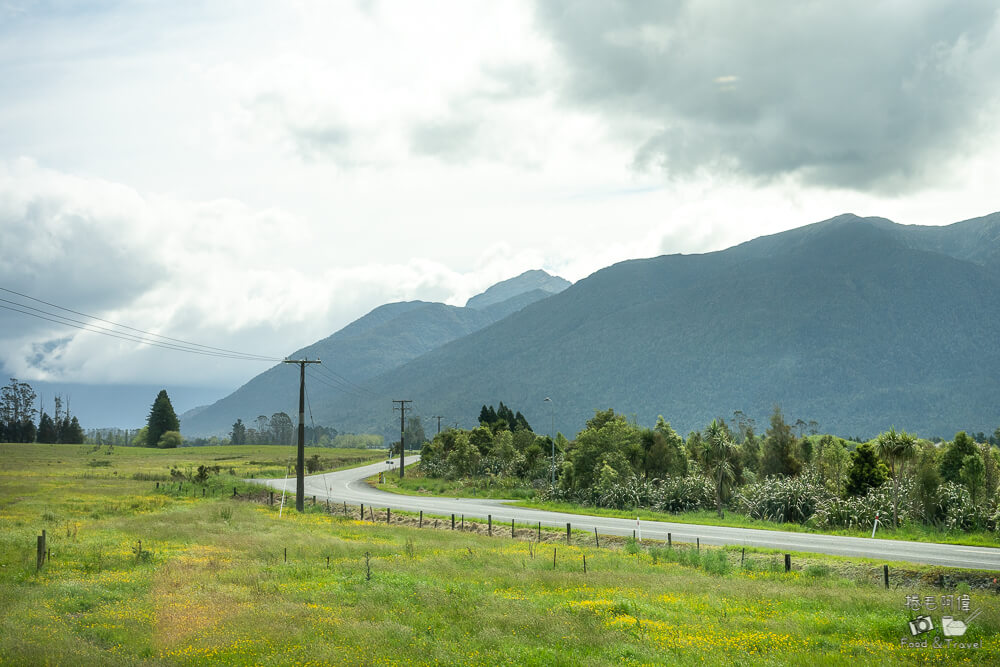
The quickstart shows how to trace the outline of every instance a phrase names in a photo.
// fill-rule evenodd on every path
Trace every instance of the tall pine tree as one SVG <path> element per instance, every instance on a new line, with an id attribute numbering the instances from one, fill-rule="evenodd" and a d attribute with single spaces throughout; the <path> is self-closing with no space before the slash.
<path id="1" fill-rule="evenodd" d="M 149 415 L 147 424 L 146 445 L 150 447 L 157 447 L 163 434 L 169 431 L 179 431 L 180 425 L 165 389 L 161 390 L 154 401 Z"/>

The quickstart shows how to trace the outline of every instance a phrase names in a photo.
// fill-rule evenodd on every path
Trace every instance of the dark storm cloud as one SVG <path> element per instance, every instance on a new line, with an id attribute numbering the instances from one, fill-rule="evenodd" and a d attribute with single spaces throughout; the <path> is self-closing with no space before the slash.
<path id="1" fill-rule="evenodd" d="M 936 3 L 804 2 L 543 2 L 538 5 L 539 25 L 548 32 L 567 67 L 568 81 L 561 93 L 569 102 L 597 109 L 636 136 L 635 161 L 639 167 L 656 166 L 675 176 L 695 175 L 700 169 L 729 170 L 759 180 L 795 173 L 809 183 L 869 190 L 906 190 L 934 178 L 936 167 L 973 149 L 984 118 L 992 122 L 1000 87 L 995 70 L 1000 55 L 997 5 L 991 2 Z"/>

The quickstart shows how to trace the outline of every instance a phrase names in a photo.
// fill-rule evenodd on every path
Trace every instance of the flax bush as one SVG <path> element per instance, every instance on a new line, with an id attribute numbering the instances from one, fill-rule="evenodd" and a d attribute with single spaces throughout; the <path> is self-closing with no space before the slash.
<path id="1" fill-rule="evenodd" d="M 815 475 L 807 474 L 796 477 L 769 477 L 761 481 L 747 485 L 741 490 L 736 499 L 737 508 L 751 518 L 769 521 L 803 523 L 810 519 L 821 505 L 832 499 L 832 494 L 824 488 Z"/>
<path id="2" fill-rule="evenodd" d="M 877 515 L 882 525 L 891 526 L 893 518 L 893 493 L 891 483 L 886 483 L 878 487 L 872 488 L 863 496 L 842 499 L 834 497 L 823 502 L 817 510 L 815 518 L 817 526 L 827 528 L 851 528 L 859 526 L 872 527 Z M 911 483 L 906 480 L 900 480 L 900 495 L 899 518 L 901 526 L 910 522 L 912 517 L 912 504 L 909 500 Z"/>

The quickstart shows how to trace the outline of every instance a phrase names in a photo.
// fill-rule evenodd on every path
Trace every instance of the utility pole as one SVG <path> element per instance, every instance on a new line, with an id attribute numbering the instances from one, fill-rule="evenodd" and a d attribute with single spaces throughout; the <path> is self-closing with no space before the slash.
<path id="1" fill-rule="evenodd" d="M 400 412 L 400 431 L 401 435 L 400 442 L 400 459 L 399 476 L 401 480 L 404 476 L 405 456 L 405 444 L 404 440 L 405 420 L 405 413 L 408 408 L 405 404 L 412 403 L 412 400 L 406 400 L 392 400 L 394 404 L 399 403 L 399 406 L 394 405 L 393 408 L 394 412 L 397 408 Z"/>
<path id="2" fill-rule="evenodd" d="M 443 418 L 443 416 L 434 416 L 430 418 L 438 419 L 437 420 L 437 433 L 440 434 L 441 428 L 441 421 Z"/>
<path id="3" fill-rule="evenodd" d="M 300 513 L 304 511 L 304 498 L 305 494 L 304 483 L 304 471 L 305 467 L 304 460 L 304 412 L 305 368 L 306 364 L 320 364 L 321 360 L 295 360 L 285 359 L 283 363 L 300 364 L 299 418 L 297 446 L 296 489 L 296 510 Z"/>
<path id="4" fill-rule="evenodd" d="M 550 432 L 550 438 L 552 445 L 551 468 L 551 484 L 554 488 L 554 474 L 555 466 L 554 468 L 555 455 L 554 426 L 554 403 L 551 398 L 546 397 L 543 402 L 548 402 L 550 405 L 550 415 L 551 419 Z"/>

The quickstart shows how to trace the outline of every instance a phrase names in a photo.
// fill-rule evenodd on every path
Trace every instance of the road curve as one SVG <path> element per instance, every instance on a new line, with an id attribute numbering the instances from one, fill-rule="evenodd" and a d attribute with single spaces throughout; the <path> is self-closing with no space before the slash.
<path id="1" fill-rule="evenodd" d="M 643 538 L 662 540 L 670 533 L 673 541 L 694 543 L 698 538 L 702 544 L 747 546 L 904 562 L 920 563 L 952 567 L 1000 571 L 1000 549 L 994 548 L 876 539 L 642 520 L 639 527 Z M 384 508 L 441 515 L 457 514 L 484 519 L 491 515 L 497 525 L 514 520 L 519 523 L 564 528 L 568 522 L 575 528 L 608 535 L 631 536 L 637 524 L 637 520 L 574 514 L 509 506 L 510 500 L 410 496 L 391 493 L 372 488 L 362 480 L 379 472 L 393 470 L 393 466 L 380 463 L 341 471 L 305 477 L 305 496 L 319 499 Z M 278 490 L 295 491 L 295 478 L 255 480 Z M 406 457 L 415 462 L 419 456 Z"/>

